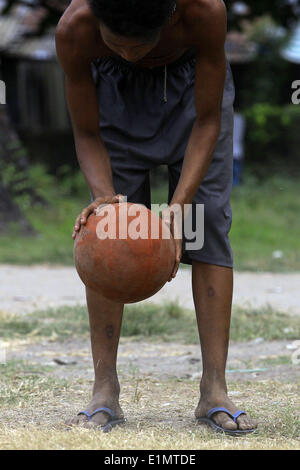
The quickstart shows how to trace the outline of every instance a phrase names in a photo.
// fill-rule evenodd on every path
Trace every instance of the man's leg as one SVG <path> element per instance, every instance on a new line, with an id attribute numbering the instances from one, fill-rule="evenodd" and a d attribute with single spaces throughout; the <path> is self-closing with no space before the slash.
<path id="1" fill-rule="evenodd" d="M 202 352 L 203 373 L 200 385 L 200 400 L 195 412 L 196 418 L 205 416 L 208 411 L 212 408 L 221 406 L 226 408 L 232 413 L 236 412 L 237 408 L 228 397 L 225 376 L 225 371 L 228 349 L 233 285 L 233 272 L 231 268 L 224 267 L 193 261 L 192 266 L 192 279 L 193 293 Z M 247 415 L 241 415 L 237 420 L 237 424 L 225 413 L 220 412 L 215 414 L 213 418 L 218 425 L 226 429 L 234 430 L 238 428 L 243 430 L 252 428 L 257 426 L 256 422 Z"/>
<path id="2" fill-rule="evenodd" d="M 119 404 L 119 398 L 120 388 L 116 370 L 117 351 L 118 346 L 124 305 L 116 303 L 106 299 L 100 294 L 87 288 L 86 293 L 89 316 L 91 335 L 91 343 L 95 374 L 95 380 L 92 395 L 92 401 L 82 409 L 90 413 L 101 407 L 106 407 L 111 409 L 119 419 L 124 416 Z M 106 424 L 110 419 L 106 412 L 98 412 L 88 423 L 86 415 L 79 415 L 72 419 L 68 424 L 82 424 L 93 427 Z"/>

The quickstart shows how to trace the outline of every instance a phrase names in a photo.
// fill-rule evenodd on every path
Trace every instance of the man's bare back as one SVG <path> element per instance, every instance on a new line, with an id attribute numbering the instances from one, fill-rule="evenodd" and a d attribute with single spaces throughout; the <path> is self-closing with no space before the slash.
<path id="1" fill-rule="evenodd" d="M 200 27 L 203 19 L 203 26 L 208 17 L 216 13 L 225 14 L 225 9 L 222 0 L 177 0 L 176 9 L 166 25 L 162 30 L 159 41 L 153 49 L 145 56 L 140 60 L 136 62 L 136 65 L 150 68 L 158 66 L 167 65 L 175 61 L 184 54 L 184 52 L 190 48 L 199 46 L 199 34 L 196 38 L 191 27 L 197 20 Z M 58 30 L 62 29 L 72 35 L 73 39 L 77 46 L 91 62 L 97 58 L 119 55 L 105 44 L 102 38 L 99 26 L 99 21 L 92 12 L 88 4 L 88 0 L 73 0 L 70 5 L 66 10 L 59 23 Z M 218 28 L 223 29 L 223 24 L 215 22 L 214 26 L 216 36 Z M 203 28 L 203 42 L 205 42 L 205 28 Z"/>

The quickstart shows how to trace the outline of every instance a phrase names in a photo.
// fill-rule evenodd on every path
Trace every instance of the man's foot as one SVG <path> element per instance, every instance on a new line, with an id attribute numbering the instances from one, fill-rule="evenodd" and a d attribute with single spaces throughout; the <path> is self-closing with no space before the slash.
<path id="1" fill-rule="evenodd" d="M 118 398 L 114 398 L 111 396 L 106 396 L 102 393 L 99 392 L 94 394 L 92 399 L 88 406 L 82 409 L 90 414 L 99 408 L 103 407 L 108 408 L 113 412 L 117 419 L 123 419 L 124 417 L 122 410 L 119 404 Z M 93 416 L 89 420 L 86 415 L 80 414 L 67 421 L 66 424 L 69 426 L 81 426 L 89 428 L 93 428 L 105 425 L 109 423 L 112 419 L 110 415 L 104 411 L 99 411 Z"/>
<path id="2" fill-rule="evenodd" d="M 208 393 L 201 393 L 201 397 L 198 405 L 195 411 L 196 418 L 201 418 L 205 417 L 210 409 L 218 407 L 222 407 L 227 409 L 233 415 L 238 409 L 228 397 L 226 391 L 221 391 L 217 393 L 210 390 Z M 247 414 L 240 415 L 234 423 L 233 419 L 229 415 L 224 412 L 216 412 L 212 417 L 213 421 L 219 426 L 225 430 L 232 431 L 238 430 L 245 431 L 257 428 L 257 422 L 253 419 Z"/>

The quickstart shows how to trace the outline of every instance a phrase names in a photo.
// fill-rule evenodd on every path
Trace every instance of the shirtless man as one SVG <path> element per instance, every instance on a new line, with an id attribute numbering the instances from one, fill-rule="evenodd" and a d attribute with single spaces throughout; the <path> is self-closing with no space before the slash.
<path id="1" fill-rule="evenodd" d="M 200 399 L 195 411 L 196 419 L 202 418 L 216 430 L 244 433 L 251 432 L 256 428 L 256 422 L 246 413 L 240 412 L 228 397 L 225 375 L 229 336 L 233 280 L 233 258 L 228 236 L 231 224 L 230 194 L 232 183 L 232 133 L 234 89 L 230 69 L 225 57 L 224 48 L 226 33 L 226 10 L 222 0 L 73 0 L 58 24 L 56 34 L 57 53 L 66 78 L 66 91 L 79 163 L 94 200 L 76 219 L 73 234 L 74 238 L 91 213 L 103 202 L 117 202 L 122 194 L 128 196 L 128 201 L 150 205 L 149 170 L 157 165 L 167 164 L 169 175 L 169 208 L 200 203 L 205 205 L 205 241 L 202 250 L 186 250 L 180 239 L 176 243 L 176 261 L 172 277 L 176 275 L 180 260 L 192 265 L 192 286 L 202 353 L 203 373 L 200 385 Z M 95 371 L 95 380 L 92 399 L 85 411 L 71 420 L 70 424 L 83 424 L 87 426 L 102 426 L 122 420 L 123 414 L 119 404 L 120 387 L 116 371 L 117 352 L 123 311 L 123 306 L 103 298 L 99 293 L 87 289 L 86 294 L 90 320 L 92 351 Z"/>

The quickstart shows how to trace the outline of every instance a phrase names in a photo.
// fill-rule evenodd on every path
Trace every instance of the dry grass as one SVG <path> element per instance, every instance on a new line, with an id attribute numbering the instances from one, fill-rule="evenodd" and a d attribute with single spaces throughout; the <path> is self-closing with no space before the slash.
<path id="1" fill-rule="evenodd" d="M 176 450 L 183 449 L 299 449 L 299 422 L 295 413 L 298 401 L 297 388 L 296 384 L 283 384 L 269 381 L 254 383 L 230 383 L 229 387 L 233 398 L 241 408 L 245 408 L 260 422 L 258 434 L 244 438 L 235 438 L 218 435 L 195 423 L 193 412 L 198 400 L 198 384 L 193 380 L 176 380 L 158 381 L 146 376 L 142 377 L 130 376 L 121 377 L 122 387 L 121 405 L 128 420 L 125 428 L 114 429 L 110 434 L 79 428 L 68 429 L 64 423 L 65 419 L 75 414 L 86 404 L 90 394 L 91 382 L 87 380 L 75 380 L 67 384 L 57 379 L 49 380 L 49 371 L 43 371 L 39 376 L 36 370 L 27 371 L 23 364 L 24 373 L 20 375 L 20 368 L 13 374 L 13 366 L 5 379 L 7 388 L 11 385 L 15 400 L 10 400 L 8 396 L 3 400 L 0 409 L 1 418 L 0 427 L 0 449 L 105 449 L 109 450 L 124 449 L 145 449 L 149 450 L 166 449 Z M 31 396 L 22 397 L 22 386 L 28 393 L 31 385 L 33 392 Z M 34 381 L 30 374 L 37 376 Z"/>
<path id="2" fill-rule="evenodd" d="M 138 430 L 114 430 L 113 433 L 99 435 L 99 432 L 82 429 L 72 430 L 68 432 L 59 431 L 55 429 L 37 429 L 31 426 L 25 429 L 4 431 L 0 429 L 1 449 L 18 450 L 129 450 L 243 450 L 294 450 L 299 448 L 299 442 L 294 440 L 277 438 L 273 439 L 239 438 L 220 437 L 212 436 L 206 432 L 198 430 L 192 430 L 180 432 L 171 428 L 154 426 L 150 429 Z"/>
<path id="3" fill-rule="evenodd" d="M 136 367 L 120 369 L 120 381 L 122 385 L 121 404 L 128 421 L 125 427 L 115 429 L 107 435 L 98 430 L 79 428 L 68 429 L 64 423 L 88 403 L 92 386 L 92 376 L 90 352 L 85 336 L 80 338 L 77 334 L 86 318 L 82 309 L 77 309 L 75 317 L 72 309 L 55 311 L 50 329 L 48 324 L 49 312 L 32 316 L 32 325 L 19 318 L 3 318 L 5 344 L 13 359 L 5 365 L 0 365 L 0 449 L 103 449 L 107 450 L 138 449 L 152 450 L 243 449 L 299 449 L 300 423 L 296 412 L 299 401 L 299 391 L 295 382 L 296 369 L 291 369 L 290 358 L 282 354 L 264 357 L 264 362 L 252 362 L 253 350 L 246 358 L 241 356 L 234 367 L 255 367 L 263 365 L 289 367 L 294 383 L 282 383 L 284 378 L 279 374 L 280 383 L 269 377 L 268 380 L 257 379 L 247 382 L 241 380 L 229 382 L 231 397 L 241 409 L 245 409 L 260 422 L 258 432 L 245 438 L 234 438 L 216 434 L 195 422 L 194 411 L 198 401 L 198 380 L 169 378 L 156 379 L 147 372 L 145 376 Z M 256 325 L 255 336 L 263 332 L 281 334 L 284 324 L 280 316 L 274 316 L 274 312 L 267 312 L 258 324 L 256 312 L 247 312 L 238 316 L 239 321 L 236 325 L 238 337 L 247 330 L 252 331 L 249 325 Z M 157 363 L 163 356 L 173 355 L 175 349 L 169 342 L 141 346 L 146 357 Z M 53 357 L 62 356 L 70 360 L 76 358 L 77 364 L 74 368 L 53 366 Z M 170 308 L 161 315 L 163 325 L 166 319 L 179 322 L 183 313 Z M 52 331 L 54 327 L 68 337 L 77 338 L 77 343 L 61 342 L 62 337 Z M 138 354 L 139 349 L 125 350 L 129 356 Z M 135 328 L 135 312 L 131 312 L 132 328 Z M 31 363 L 19 359 L 25 357 L 30 358 Z M 130 337 L 122 340 L 130 342 Z M 174 355 L 175 362 L 179 356 Z M 230 381 L 233 376 L 229 374 Z"/>

